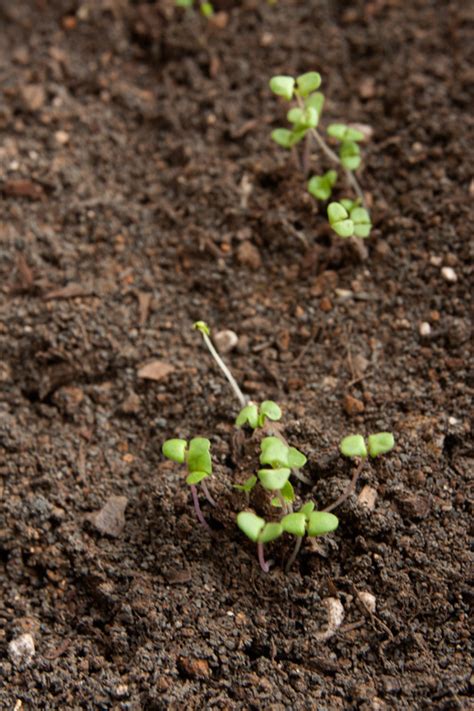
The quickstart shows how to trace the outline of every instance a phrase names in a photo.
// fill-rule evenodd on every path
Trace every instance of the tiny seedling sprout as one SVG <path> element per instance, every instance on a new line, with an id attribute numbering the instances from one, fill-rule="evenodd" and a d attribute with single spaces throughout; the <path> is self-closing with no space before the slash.
<path id="1" fill-rule="evenodd" d="M 242 511 L 237 516 L 237 525 L 248 538 L 255 543 L 257 543 L 258 559 L 263 572 L 269 572 L 269 564 L 266 562 L 264 554 L 264 544 L 276 539 L 282 534 L 283 530 L 281 523 L 277 522 L 266 522 L 264 519 L 249 511 Z"/>
<path id="2" fill-rule="evenodd" d="M 210 452 L 210 442 L 207 438 L 197 437 L 190 440 L 188 448 L 188 441 L 181 439 L 170 439 L 165 441 L 162 447 L 162 451 L 165 457 L 175 462 L 187 465 L 188 473 L 186 478 L 186 482 L 190 487 L 191 492 L 196 515 L 200 523 L 207 528 L 210 528 L 205 520 L 201 510 L 197 493 L 197 485 L 200 485 L 208 501 L 214 506 L 215 503 L 210 494 L 205 481 L 212 473 L 212 464 Z"/>
<path id="3" fill-rule="evenodd" d="M 201 14 L 205 17 L 211 17 L 214 13 L 214 8 L 211 2 L 199 0 L 199 7 Z M 183 8 L 192 8 L 194 5 L 194 0 L 176 0 L 176 6 Z"/>
<path id="4" fill-rule="evenodd" d="M 253 430 L 263 427 L 267 418 L 273 421 L 281 420 L 282 412 L 279 406 L 274 401 L 264 401 L 259 406 L 254 403 L 250 403 L 241 410 L 235 421 L 236 426 L 240 427 L 248 424 Z"/>
<path id="5" fill-rule="evenodd" d="M 324 94 L 318 91 L 321 84 L 321 75 L 316 72 L 308 72 L 296 77 L 281 75 L 272 77 L 269 83 L 271 91 L 288 102 L 296 102 L 287 113 L 287 119 L 292 128 L 278 128 L 272 131 L 272 139 L 283 148 L 291 149 L 304 139 L 305 143 L 302 160 L 303 173 L 306 177 L 309 169 L 311 139 L 331 162 L 342 168 L 350 185 L 358 198 L 355 201 L 344 199 L 339 202 L 331 202 L 328 207 L 328 218 L 332 229 L 341 237 L 346 238 L 350 237 L 365 238 L 369 236 L 372 227 L 370 217 L 364 203 L 364 195 L 354 174 L 361 164 L 361 154 L 359 144 L 365 138 L 363 133 L 354 127 L 341 123 L 333 123 L 328 126 L 327 131 L 328 136 L 339 143 L 338 154 L 324 140 L 318 128 L 325 100 Z M 337 180 L 337 170 L 329 170 L 322 175 L 315 175 L 308 181 L 307 189 L 317 199 L 323 201 L 329 200 Z"/>

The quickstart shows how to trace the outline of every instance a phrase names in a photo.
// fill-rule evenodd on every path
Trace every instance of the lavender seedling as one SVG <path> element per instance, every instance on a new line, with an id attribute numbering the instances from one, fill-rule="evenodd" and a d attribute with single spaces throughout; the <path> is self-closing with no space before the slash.
<path id="1" fill-rule="evenodd" d="M 199 521 L 204 527 L 209 528 L 201 510 L 197 490 L 197 485 L 200 485 L 207 499 L 211 505 L 215 506 L 215 502 L 210 494 L 205 481 L 212 473 L 212 464 L 210 452 L 210 442 L 207 438 L 197 437 L 190 440 L 189 447 L 187 441 L 182 439 L 170 439 L 165 441 L 162 447 L 162 451 L 165 457 L 175 462 L 187 465 L 188 474 L 186 478 L 186 482 L 190 487 L 191 492 L 196 515 Z"/>
<path id="2" fill-rule="evenodd" d="M 328 135 L 339 142 L 339 150 L 336 154 L 326 142 L 318 129 L 325 99 L 324 95 L 318 91 L 321 84 L 321 76 L 316 72 L 308 72 L 295 78 L 290 76 L 281 75 L 273 77 L 270 81 L 270 90 L 288 102 L 295 100 L 295 105 L 287 112 L 287 119 L 292 128 L 277 128 L 271 134 L 274 141 L 286 149 L 291 149 L 304 139 L 302 163 L 303 173 L 307 174 L 309 169 L 311 142 L 315 144 L 333 164 L 343 169 L 347 180 L 357 196 L 357 203 L 353 203 L 351 211 L 343 204 L 354 201 L 343 200 L 331 203 L 328 208 L 328 216 L 331 227 L 342 238 L 352 237 L 367 238 L 372 227 L 369 214 L 365 206 L 363 193 L 353 172 L 359 168 L 361 161 L 359 142 L 365 139 L 363 133 L 353 127 L 340 123 L 330 124 L 327 129 Z M 308 190 L 316 199 L 324 201 L 330 198 L 337 179 L 337 170 L 330 170 L 322 175 L 315 175 L 308 182 Z"/>
<path id="3" fill-rule="evenodd" d="M 264 552 L 264 544 L 272 541 L 278 538 L 282 534 L 283 530 L 281 523 L 277 522 L 266 522 L 264 519 L 249 511 L 242 511 L 237 516 L 237 525 L 250 540 L 257 544 L 257 550 L 259 563 L 263 572 L 267 573 L 270 565 L 266 562 Z"/>

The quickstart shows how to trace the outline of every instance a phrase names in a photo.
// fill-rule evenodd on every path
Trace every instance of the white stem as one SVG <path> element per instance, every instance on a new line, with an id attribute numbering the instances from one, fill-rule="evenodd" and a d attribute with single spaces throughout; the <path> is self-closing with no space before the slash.
<path id="1" fill-rule="evenodd" d="M 211 354 L 231 386 L 233 391 L 239 402 L 242 408 L 246 406 L 249 400 L 242 392 L 232 374 L 215 348 L 209 336 L 201 330 L 201 332 L 205 343 Z"/>

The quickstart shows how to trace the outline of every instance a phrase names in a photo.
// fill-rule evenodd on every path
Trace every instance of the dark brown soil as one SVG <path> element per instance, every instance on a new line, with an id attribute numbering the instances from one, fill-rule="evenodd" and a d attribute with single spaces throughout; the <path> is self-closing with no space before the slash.
<path id="1" fill-rule="evenodd" d="M 469 476 L 473 461 L 469 415 L 470 276 L 472 127 L 468 86 L 473 77 L 467 53 L 473 40 L 467 2 L 432 0 L 322 0 L 222 3 L 216 24 L 174 9 L 174 1 L 130 4 L 124 0 L 0 0 L 0 123 L 2 287 L 1 336 L 1 470 L 0 707 L 7 709 L 272 709 L 467 709 L 472 661 L 467 652 L 470 591 L 468 577 Z M 357 489 L 369 484 L 378 494 L 372 513 L 353 496 L 340 508 L 340 529 L 317 546 L 306 545 L 290 576 L 282 572 L 283 546 L 268 547 L 275 566 L 267 577 L 259 571 L 254 550 L 236 528 L 232 518 L 245 501 L 229 485 L 245 478 L 232 445 L 236 401 L 190 326 L 195 319 L 206 319 L 215 331 L 231 327 L 239 336 L 239 346 L 227 358 L 244 390 L 257 399 L 274 398 L 285 408 L 285 436 L 307 454 L 314 487 L 298 485 L 298 493 L 324 507 L 339 495 L 350 478 L 350 466 L 337 455 L 337 442 L 345 433 L 392 429 L 398 442 L 394 453 L 367 468 Z M 375 223 L 366 261 L 330 231 L 287 154 L 269 140 L 270 129 L 282 123 L 285 109 L 266 88 L 271 74 L 312 70 L 323 74 L 328 118 L 358 121 L 373 128 L 361 175 Z M 215 454 L 217 513 L 203 506 L 214 535 L 197 528 L 182 472 L 164 461 L 159 448 L 166 437 L 210 435 Z M 324 599 L 337 596 L 346 610 L 342 628 L 325 643 L 316 638 L 326 624 Z M 125 524 L 107 534 L 96 514 L 111 497 L 126 497 Z M 175 368 L 157 382 L 138 377 L 139 366 L 157 359 Z M 34 640 L 35 656 L 16 660 L 10 643 L 28 632 Z M 360 591 L 376 595 L 376 613 L 370 615 L 358 599 Z M 429 335 L 419 335 L 424 321 L 432 326 Z M 448 266 L 458 280 L 445 279 Z"/>

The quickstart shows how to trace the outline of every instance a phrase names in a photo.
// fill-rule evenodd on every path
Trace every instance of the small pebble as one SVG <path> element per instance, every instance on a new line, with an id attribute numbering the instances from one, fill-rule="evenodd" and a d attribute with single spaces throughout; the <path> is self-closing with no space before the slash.
<path id="1" fill-rule="evenodd" d="M 370 613 L 374 614 L 376 610 L 376 597 L 371 593 L 367 591 L 362 591 L 357 594 L 359 598 L 365 607 Z"/>
<path id="2" fill-rule="evenodd" d="M 125 525 L 125 518 L 124 513 L 129 500 L 123 496 L 111 496 L 104 505 L 101 510 L 87 515 L 86 518 L 101 534 L 117 537 L 121 534 Z"/>
<path id="3" fill-rule="evenodd" d="M 419 334 L 424 337 L 429 336 L 431 333 L 431 327 L 429 323 L 427 322 L 422 322 L 419 327 Z"/>
<path id="4" fill-rule="evenodd" d="M 64 131 L 60 130 L 56 132 L 55 132 L 54 136 L 57 143 L 61 145 L 66 145 L 69 141 L 69 134 Z"/>
<path id="5" fill-rule="evenodd" d="M 457 282 L 458 278 L 456 273 L 452 267 L 451 267 L 446 266 L 441 269 L 441 274 L 443 278 L 447 281 L 451 283 L 453 283 Z"/>
<path id="6" fill-rule="evenodd" d="M 230 330 L 224 330 L 217 332 L 214 336 L 214 341 L 217 348 L 220 353 L 224 354 L 228 353 L 234 349 L 237 345 L 239 340 L 237 335 L 234 331 Z"/>
<path id="7" fill-rule="evenodd" d="M 33 638 L 31 634 L 26 633 L 10 641 L 8 648 L 8 653 L 11 660 L 15 665 L 29 664 L 35 655 L 35 647 Z"/>

